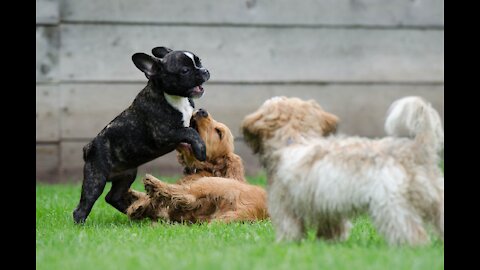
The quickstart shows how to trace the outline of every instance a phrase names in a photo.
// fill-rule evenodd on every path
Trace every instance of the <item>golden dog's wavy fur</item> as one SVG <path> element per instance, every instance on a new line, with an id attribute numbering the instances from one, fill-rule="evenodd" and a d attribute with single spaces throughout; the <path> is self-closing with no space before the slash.
<path id="1" fill-rule="evenodd" d="M 191 149 L 188 145 L 182 145 L 177 148 L 179 161 L 184 167 L 184 177 L 178 180 L 176 184 L 165 183 L 150 175 L 146 175 L 144 182 L 147 193 L 129 190 L 131 204 L 127 211 L 127 215 L 134 220 L 148 217 L 155 220 L 159 218 L 163 220 L 197 222 L 216 220 L 227 221 L 247 221 L 263 219 L 267 218 L 266 193 L 262 188 L 247 183 L 244 176 L 244 168 L 241 158 L 234 153 L 234 137 L 227 126 L 214 120 L 210 115 L 196 112 L 192 117 L 193 124 L 206 144 L 207 154 L 207 160 L 203 162 L 196 160 L 193 155 Z"/>
<path id="2" fill-rule="evenodd" d="M 207 160 L 203 162 L 196 160 L 190 148 L 183 145 L 177 148 L 178 154 L 178 160 L 180 164 L 184 166 L 185 177 L 181 179 L 177 183 L 185 182 L 203 177 L 208 177 L 212 176 L 217 177 L 231 178 L 242 182 L 246 182 L 244 175 L 244 168 L 243 163 L 240 157 L 234 153 L 234 139 L 233 135 L 228 127 L 222 123 L 216 121 L 211 116 L 201 117 L 199 113 L 194 113 L 193 118 L 196 128 L 200 136 L 204 141 L 206 145 L 206 152 Z"/>
<path id="3" fill-rule="evenodd" d="M 161 181 L 150 175 L 146 175 L 144 180 L 145 188 L 150 198 L 153 198 L 155 204 L 168 207 L 168 219 L 172 221 L 177 221 L 200 222 L 216 220 L 227 222 L 234 221 L 250 221 L 266 219 L 268 216 L 266 202 L 266 193 L 263 188 L 228 178 L 214 177 L 203 177 L 191 182 L 179 184 L 169 184 Z"/>

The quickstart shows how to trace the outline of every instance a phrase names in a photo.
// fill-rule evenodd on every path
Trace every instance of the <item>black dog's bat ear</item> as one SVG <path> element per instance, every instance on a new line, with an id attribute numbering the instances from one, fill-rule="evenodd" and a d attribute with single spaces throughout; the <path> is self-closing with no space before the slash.
<path id="1" fill-rule="evenodd" d="M 159 70 L 159 67 L 157 61 L 152 57 L 144 53 L 136 53 L 132 56 L 132 60 L 136 67 L 143 72 L 144 72 L 148 79 L 149 78 L 157 74 Z"/>
<path id="2" fill-rule="evenodd" d="M 174 51 L 173 50 L 165 47 L 156 47 L 152 49 L 152 53 L 155 57 L 162 58 L 167 54 L 170 52 Z"/>

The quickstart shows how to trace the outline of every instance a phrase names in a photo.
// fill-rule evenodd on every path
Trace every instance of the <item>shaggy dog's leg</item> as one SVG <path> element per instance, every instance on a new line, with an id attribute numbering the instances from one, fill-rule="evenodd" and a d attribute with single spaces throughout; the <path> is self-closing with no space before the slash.
<path id="1" fill-rule="evenodd" d="M 442 200 L 440 206 L 439 205 L 440 211 L 440 215 L 437 224 L 437 228 L 438 226 L 439 230 L 442 240 L 444 239 L 444 199 L 442 195 Z"/>
<path id="2" fill-rule="evenodd" d="M 82 189 L 80 201 L 73 213 L 73 216 L 75 223 L 83 223 L 90 212 L 94 204 L 99 197 L 102 193 L 105 187 L 106 183 L 106 176 L 104 172 L 100 170 L 91 162 L 86 162 L 84 166 L 84 180 L 82 185 Z"/>
<path id="3" fill-rule="evenodd" d="M 434 216 L 435 220 L 433 220 L 433 223 L 436 229 L 438 234 L 442 240 L 443 242 L 444 238 L 444 187 L 443 189 L 444 177 L 442 176 L 437 178 L 437 182 L 442 183 L 437 186 L 441 186 L 438 191 L 438 199 L 433 206 L 433 210 L 435 214 Z"/>
<path id="4" fill-rule="evenodd" d="M 268 187 L 268 194 L 267 198 L 268 212 L 270 215 L 271 221 L 275 228 L 276 234 L 276 241 L 279 242 L 284 240 L 289 241 L 297 241 L 302 239 L 305 235 L 305 225 L 301 217 L 297 216 L 292 208 L 296 208 L 291 203 L 291 201 L 287 194 L 286 187 L 276 184 L 276 181 L 272 175 L 267 181 L 272 184 Z"/>
<path id="5" fill-rule="evenodd" d="M 276 202 L 274 205 L 270 199 L 269 204 L 269 210 L 272 222 L 274 224 L 276 231 L 276 238 L 277 242 L 284 241 L 284 240 L 291 241 L 297 241 L 302 239 L 305 235 L 305 227 L 303 221 L 291 211 L 287 209 L 288 205 L 284 205 L 288 202 Z"/>
<path id="6" fill-rule="evenodd" d="M 338 240 L 342 241 L 348 239 L 349 234 L 352 224 L 349 220 L 341 219 L 329 218 L 321 220 L 320 224 L 318 225 L 317 234 L 316 233 L 317 238 L 323 238 L 323 239 L 336 241 Z"/>
<path id="7" fill-rule="evenodd" d="M 130 204 L 127 199 L 128 191 L 131 185 L 134 181 L 137 173 L 137 169 L 135 168 L 114 176 L 109 179 L 112 183 L 111 189 L 106 196 L 105 200 L 114 207 L 121 212 L 126 213 L 127 208 Z"/>
<path id="8" fill-rule="evenodd" d="M 440 201 L 439 201 L 433 206 L 434 208 L 435 213 L 434 217 L 435 219 L 433 222 L 436 230 L 439 236 L 442 240 L 443 242 L 444 238 L 444 196 L 443 192 L 440 196 Z"/>
<path id="9" fill-rule="evenodd" d="M 276 238 L 277 242 L 284 241 L 284 240 L 289 241 L 299 241 L 304 237 L 305 233 L 305 228 L 302 220 L 294 215 L 293 213 L 285 213 L 280 216 L 274 218 L 272 214 L 272 220 L 276 225 Z"/>
<path id="10" fill-rule="evenodd" d="M 417 211 L 421 213 L 425 222 L 434 225 L 435 231 L 440 239 L 444 239 L 444 176 L 438 176 L 435 178 L 431 177 L 432 179 L 428 177 L 417 177 L 414 185 L 409 188 L 416 191 L 423 191 L 418 195 L 414 193 L 416 196 L 414 201 Z"/>
<path id="11" fill-rule="evenodd" d="M 380 202 L 375 202 L 370 205 L 370 214 L 377 229 L 382 235 L 384 235 L 388 243 L 393 244 L 401 244 L 420 245 L 428 242 L 428 236 L 423 226 L 421 217 L 414 208 L 407 201 L 402 198 L 397 198 L 395 199 L 391 198 Z"/>

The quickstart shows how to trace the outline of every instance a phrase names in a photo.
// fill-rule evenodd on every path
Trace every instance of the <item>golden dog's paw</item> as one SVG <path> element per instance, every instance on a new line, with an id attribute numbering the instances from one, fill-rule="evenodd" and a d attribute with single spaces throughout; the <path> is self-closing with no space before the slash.
<path id="1" fill-rule="evenodd" d="M 127 204 L 127 205 L 131 205 L 137 201 L 146 197 L 146 195 L 145 193 L 130 189 L 129 189 L 125 195 L 124 194 L 124 199 Z"/>
<path id="2" fill-rule="evenodd" d="M 162 182 L 160 180 L 149 174 L 146 174 L 146 175 L 143 181 L 145 190 L 148 196 L 153 197 L 155 197 L 158 189 L 158 186 L 161 185 Z"/>
<path id="3" fill-rule="evenodd" d="M 144 208 L 142 204 L 138 204 L 134 203 L 128 208 L 127 209 L 127 216 L 131 219 L 135 220 L 144 218 Z"/>

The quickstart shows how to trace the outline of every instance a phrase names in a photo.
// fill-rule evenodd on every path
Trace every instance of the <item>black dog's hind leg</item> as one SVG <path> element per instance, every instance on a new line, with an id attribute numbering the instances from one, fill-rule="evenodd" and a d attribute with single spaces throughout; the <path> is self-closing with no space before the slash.
<path id="1" fill-rule="evenodd" d="M 106 184 L 106 173 L 103 171 L 97 168 L 90 162 L 86 162 L 84 168 L 84 178 L 82 186 L 81 196 L 80 201 L 73 213 L 73 216 L 75 223 L 84 223 L 92 208 L 94 204 L 98 198 L 102 193 Z"/>
<path id="2" fill-rule="evenodd" d="M 111 189 L 106 196 L 105 199 L 108 203 L 121 212 L 125 213 L 131 202 L 127 200 L 126 196 L 131 185 L 134 181 L 136 177 L 137 173 L 137 168 L 131 169 L 109 178 L 112 183 Z"/>

